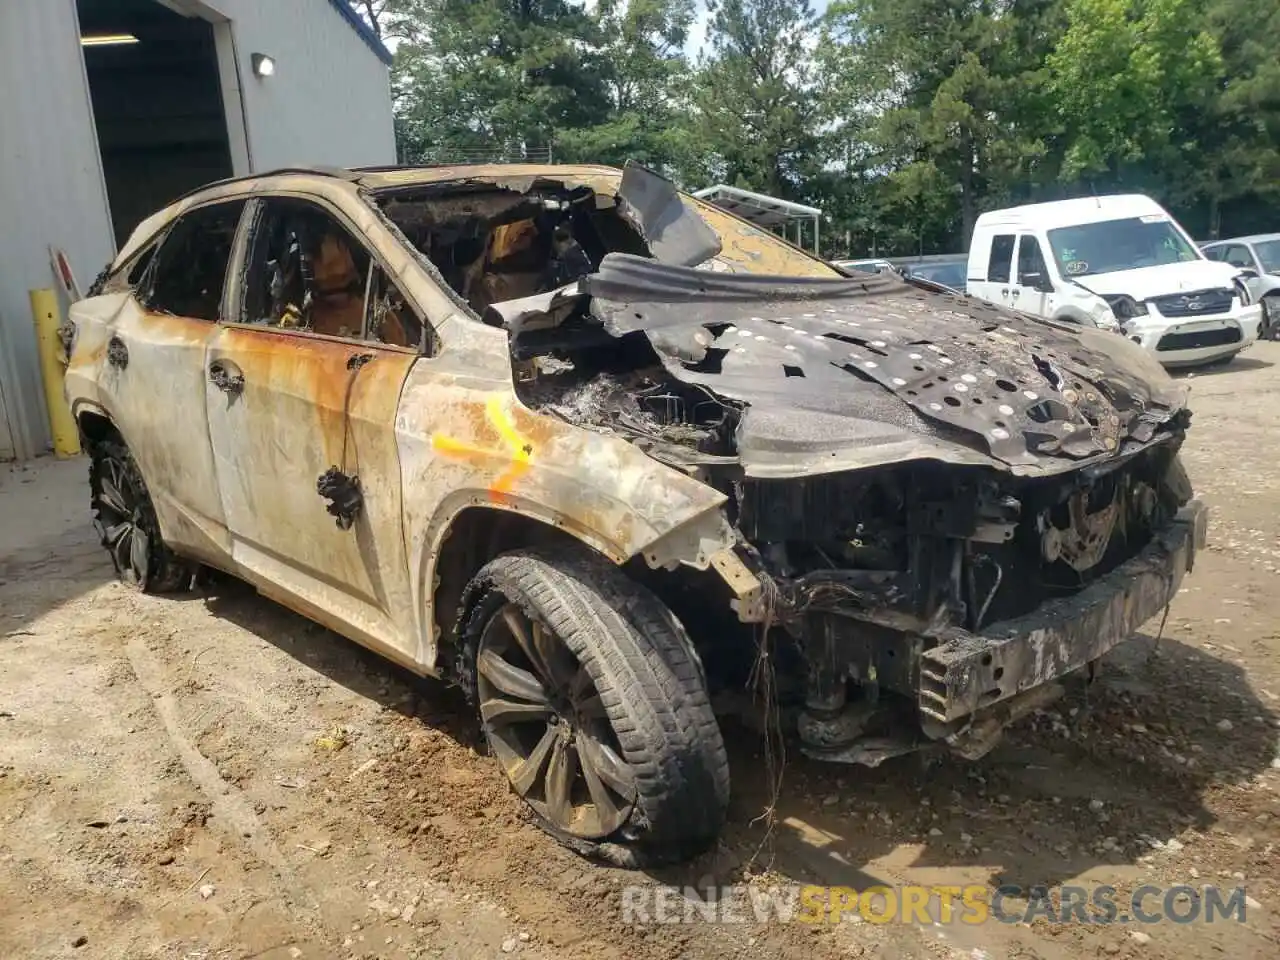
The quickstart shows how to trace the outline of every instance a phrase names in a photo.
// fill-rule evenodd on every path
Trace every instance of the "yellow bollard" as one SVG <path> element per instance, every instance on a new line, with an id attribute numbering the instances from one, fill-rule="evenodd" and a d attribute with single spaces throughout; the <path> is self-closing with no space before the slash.
<path id="1" fill-rule="evenodd" d="M 43 288 L 29 291 L 36 331 L 39 357 L 55 455 L 61 458 L 74 456 L 80 453 L 78 430 L 64 396 L 63 384 L 64 368 L 59 359 L 62 347 L 58 334 L 59 323 L 59 305 L 54 289 Z"/>

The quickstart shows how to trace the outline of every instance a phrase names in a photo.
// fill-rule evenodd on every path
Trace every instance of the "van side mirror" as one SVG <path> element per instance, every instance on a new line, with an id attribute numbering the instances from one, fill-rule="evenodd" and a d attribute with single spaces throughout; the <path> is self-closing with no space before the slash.
<path id="1" fill-rule="evenodd" d="M 1258 274 L 1256 270 L 1252 268 L 1240 268 L 1238 276 L 1242 279 L 1249 280 L 1256 279 L 1258 278 Z"/>
<path id="2" fill-rule="evenodd" d="M 1043 272 L 1028 272 L 1021 275 L 1021 281 L 1026 285 L 1031 287 L 1039 292 L 1050 293 L 1054 292 L 1054 286 L 1050 277 Z"/>

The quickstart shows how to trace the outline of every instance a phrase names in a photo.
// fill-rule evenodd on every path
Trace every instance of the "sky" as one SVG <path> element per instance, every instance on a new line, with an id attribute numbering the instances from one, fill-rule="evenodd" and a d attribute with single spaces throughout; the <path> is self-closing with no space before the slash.
<path id="1" fill-rule="evenodd" d="M 704 2 L 699 2 L 695 20 L 690 29 L 685 48 L 686 55 L 692 60 L 696 58 L 704 44 L 710 15 Z M 810 0 L 810 5 L 816 15 L 821 15 L 829 5 L 830 0 Z"/>

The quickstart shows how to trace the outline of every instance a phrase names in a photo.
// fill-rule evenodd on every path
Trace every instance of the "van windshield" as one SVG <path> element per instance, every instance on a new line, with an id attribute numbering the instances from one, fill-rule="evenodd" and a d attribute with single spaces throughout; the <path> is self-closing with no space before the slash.
<path id="1" fill-rule="evenodd" d="M 1048 230 L 1048 241 L 1063 276 L 1070 278 L 1197 260 L 1202 257 L 1166 217 L 1134 217 L 1065 227 Z"/>

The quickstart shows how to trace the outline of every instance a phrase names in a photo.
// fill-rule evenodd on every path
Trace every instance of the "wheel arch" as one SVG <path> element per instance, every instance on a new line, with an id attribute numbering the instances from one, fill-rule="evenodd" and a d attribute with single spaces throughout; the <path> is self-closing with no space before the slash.
<path id="1" fill-rule="evenodd" d="M 471 613 L 464 603 L 467 586 L 483 566 L 499 554 L 515 550 L 554 544 L 575 544 L 616 564 L 627 559 L 619 555 L 615 546 L 601 540 L 587 529 L 570 529 L 565 519 L 550 516 L 528 504 L 495 503 L 471 498 L 435 525 L 437 531 L 424 558 L 422 581 L 430 612 L 426 629 L 436 638 L 434 670 L 447 678 L 456 678 L 459 673 L 457 661 L 459 629 Z"/>
<path id="2" fill-rule="evenodd" d="M 1073 305 L 1063 305 L 1053 312 L 1051 319 L 1056 321 L 1073 323 L 1091 327 L 1098 326 L 1083 309 Z"/>
<path id="3" fill-rule="evenodd" d="M 620 567 L 639 557 L 651 569 L 673 569 L 683 564 L 705 572 L 710 568 L 712 555 L 733 543 L 733 534 L 718 504 L 688 516 L 665 532 L 632 541 L 622 537 L 608 538 L 600 529 L 540 503 L 513 495 L 494 500 L 488 491 L 462 491 L 447 500 L 430 526 L 419 562 L 421 599 L 429 610 L 423 618 L 425 669 L 447 676 L 453 672 L 459 625 L 470 612 L 462 607 L 466 586 L 485 563 L 504 552 L 552 544 L 575 545 Z"/>
<path id="4" fill-rule="evenodd" d="M 87 402 L 80 402 L 73 409 L 73 415 L 79 431 L 82 447 L 87 448 L 88 444 L 97 443 L 107 440 L 118 439 L 128 447 L 128 441 L 118 424 L 104 408 Z"/>

